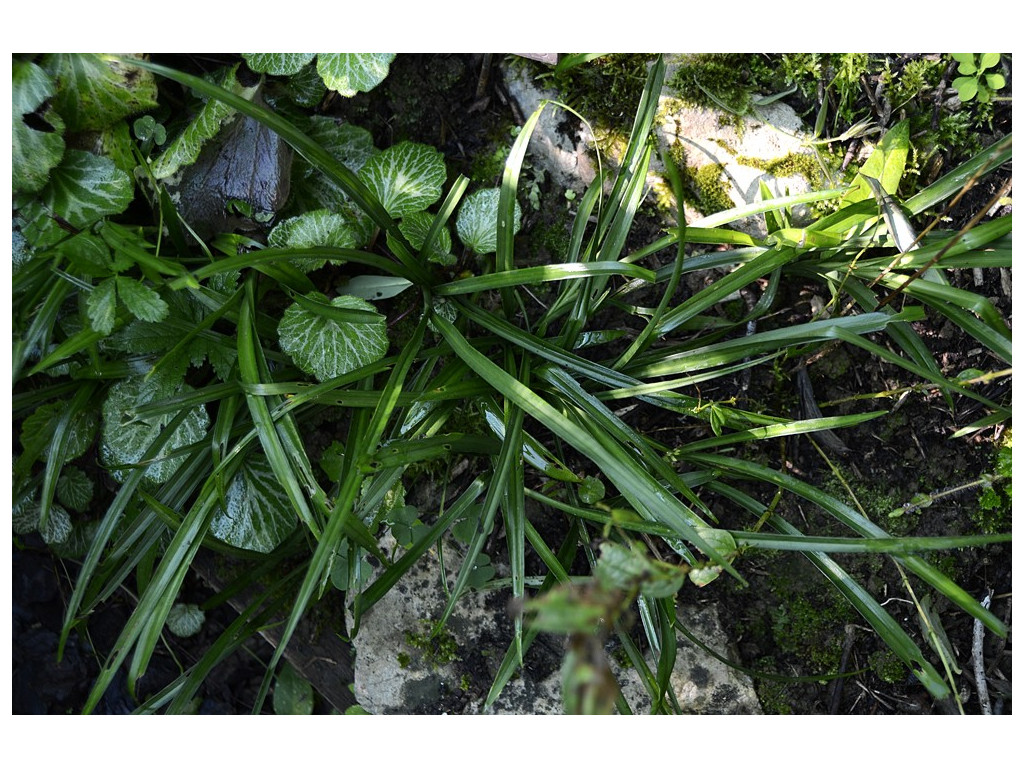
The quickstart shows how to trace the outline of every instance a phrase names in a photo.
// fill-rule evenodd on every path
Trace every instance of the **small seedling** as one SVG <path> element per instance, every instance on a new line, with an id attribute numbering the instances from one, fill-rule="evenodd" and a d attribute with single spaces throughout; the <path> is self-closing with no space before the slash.
<path id="1" fill-rule="evenodd" d="M 955 53 L 950 56 L 959 63 L 958 70 L 961 76 L 952 81 L 962 102 L 966 102 L 976 98 L 981 103 L 987 103 L 991 101 L 994 93 L 1005 86 L 1005 79 L 1002 74 L 993 70 L 999 66 L 1001 54 L 995 53 L 972 54 L 968 53 Z"/>

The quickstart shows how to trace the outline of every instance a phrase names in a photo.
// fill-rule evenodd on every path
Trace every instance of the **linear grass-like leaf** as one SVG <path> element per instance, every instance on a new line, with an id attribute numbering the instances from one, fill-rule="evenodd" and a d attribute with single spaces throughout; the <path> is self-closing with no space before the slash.
<path id="1" fill-rule="evenodd" d="M 141 674 L 155 646 L 156 636 L 163 625 L 163 620 L 171 607 L 190 564 L 201 542 L 214 507 L 212 495 L 207 494 L 205 499 L 195 504 L 168 545 L 157 570 L 125 625 L 97 678 L 83 707 L 83 714 L 90 714 L 99 702 L 130 650 L 134 647 L 133 666 L 129 679 L 130 690 L 134 690 L 134 682 Z"/>
<path id="2" fill-rule="evenodd" d="M 833 430 L 853 426 L 889 413 L 883 410 L 844 416 L 816 418 L 756 427 L 750 429 L 696 441 L 680 446 L 678 450 L 684 454 L 694 451 L 700 451 L 748 441 L 770 439 L 800 434 L 806 434 L 824 430 Z"/>
<path id="3" fill-rule="evenodd" d="M 505 272 L 498 272 L 466 278 L 436 286 L 431 292 L 436 296 L 451 296 L 545 282 L 580 279 L 599 276 L 620 275 L 653 283 L 656 276 L 653 271 L 620 262 L 565 263 L 545 265 L 515 269 Z"/>
<path id="4" fill-rule="evenodd" d="M 883 330 L 890 322 L 903 322 L 923 319 L 923 311 L 917 307 L 909 307 L 897 316 L 880 312 L 833 318 L 828 320 L 812 321 L 795 326 L 762 332 L 680 353 L 666 356 L 660 361 L 629 370 L 630 374 L 639 378 L 678 374 L 733 362 L 751 356 L 773 352 L 788 347 L 832 339 L 840 332 L 860 335 Z"/>
<path id="5" fill-rule="evenodd" d="M 838 329 L 835 334 L 842 341 L 860 347 L 881 358 L 936 384 L 940 389 L 954 391 L 973 399 L 995 410 L 1009 415 L 1009 411 L 1005 408 L 965 387 L 961 386 L 929 369 L 920 366 L 901 357 L 883 346 L 870 341 L 856 334 L 848 333 L 842 329 Z"/>
<path id="6" fill-rule="evenodd" d="M 246 399 L 261 445 L 275 475 L 281 484 L 298 516 L 310 530 L 314 537 L 319 538 L 321 531 L 321 522 L 317 520 L 304 495 L 301 484 L 296 476 L 270 413 L 270 406 L 265 398 L 246 393 Z M 238 361 L 240 378 L 245 385 L 259 384 L 261 378 L 257 357 L 258 340 L 255 335 L 253 326 L 254 282 L 250 277 L 246 284 L 246 294 L 243 298 L 237 330 L 238 336 Z"/>
<path id="7" fill-rule="evenodd" d="M 344 473 L 337 498 L 308 566 L 294 604 L 264 678 L 253 712 L 259 712 L 268 693 L 271 679 L 284 651 L 315 592 L 325 583 L 334 554 L 342 541 L 347 523 L 351 520 L 364 476 L 357 468 L 375 448 L 395 407 L 397 399 L 413 361 L 418 353 L 426 325 L 426 314 L 416 328 L 410 343 L 406 346 L 392 371 L 378 405 L 368 423 L 364 425 L 365 418 L 358 414 L 354 417 L 348 454 L 348 471 Z M 375 543 L 370 550 L 378 553 Z"/>
<path id="8" fill-rule="evenodd" d="M 699 465 L 723 469 L 735 475 L 760 480 L 792 492 L 812 502 L 864 537 L 885 539 L 892 538 L 884 530 L 838 500 L 807 483 L 773 469 L 744 460 L 721 455 L 701 454 L 690 454 L 690 460 Z M 1005 636 L 1008 630 L 1005 624 L 982 606 L 974 598 L 936 569 L 918 557 L 912 555 L 898 557 L 899 562 L 973 617 L 980 620 L 992 631 L 1001 637 Z M 783 531 L 792 535 L 792 531 Z"/>
<path id="9" fill-rule="evenodd" d="M 383 573 L 371 584 L 356 595 L 353 604 L 354 625 L 350 630 L 353 635 L 357 632 L 360 617 L 385 595 L 401 578 L 443 535 L 454 521 L 464 517 L 486 487 L 490 477 L 489 473 L 475 479 L 452 505 L 442 513 L 424 537 L 415 541 L 399 560 L 387 567 Z"/>
<path id="10" fill-rule="evenodd" d="M 957 194 L 972 177 L 992 172 L 1012 159 L 1012 132 L 1001 139 L 972 158 L 940 178 L 920 192 L 904 201 L 904 205 L 911 214 L 919 214 L 933 207 L 944 200 Z"/>
<path id="11" fill-rule="evenodd" d="M 698 534 L 687 518 L 694 514 L 659 484 L 625 451 L 612 452 L 592 435 L 540 398 L 530 389 L 475 350 L 454 326 L 442 317 L 434 316 L 433 322 L 454 352 L 481 377 L 490 382 L 500 392 L 584 455 L 588 455 L 638 510 L 669 526 L 678 536 L 700 548 L 705 554 L 742 583 L 746 583 L 730 564 Z"/>
<path id="12" fill-rule="evenodd" d="M 710 286 L 699 292 L 665 314 L 655 331 L 659 336 L 670 332 L 746 285 L 782 267 L 799 256 L 799 252 L 793 248 L 787 247 L 776 250 L 767 251 L 744 263 L 728 275 L 717 280 Z"/>
<path id="13" fill-rule="evenodd" d="M 923 655 L 920 649 L 897 622 L 878 603 L 869 593 L 828 555 L 818 552 L 804 552 L 806 556 L 871 625 L 883 640 L 904 662 L 932 695 L 940 699 L 949 695 L 949 690 L 941 676 Z M 733 500 L 759 517 L 766 511 L 766 507 L 742 492 L 715 480 L 708 487 Z M 768 523 L 787 536 L 794 537 L 802 536 L 801 532 L 777 515 L 768 517 Z"/>

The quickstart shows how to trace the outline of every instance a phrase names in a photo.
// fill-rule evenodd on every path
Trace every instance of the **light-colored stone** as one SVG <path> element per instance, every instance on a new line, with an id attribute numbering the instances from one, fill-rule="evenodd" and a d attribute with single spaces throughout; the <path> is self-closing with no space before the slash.
<path id="1" fill-rule="evenodd" d="M 421 640 L 429 635 L 443 611 L 446 597 L 440 583 L 440 568 L 436 555 L 426 554 L 363 618 L 353 643 L 355 648 L 355 696 L 370 713 L 383 714 L 557 714 L 562 713 L 561 668 L 565 651 L 564 637 L 541 633 L 524 654 L 524 668 L 507 684 L 492 708 L 483 708 L 488 689 L 512 640 L 512 620 L 508 610 L 509 590 L 469 591 L 457 604 L 445 630 L 444 640 L 452 658 L 439 659 L 408 642 L 411 635 Z M 683 712 L 715 714 L 761 712 L 749 680 L 680 636 L 672 685 Z M 713 606 L 683 607 L 680 614 L 687 627 L 718 653 L 729 657 L 728 645 Z M 632 710 L 640 715 L 650 710 L 651 700 L 635 669 L 623 669 L 612 657 L 609 664 Z M 445 553 L 449 585 L 455 582 L 457 567 L 454 550 L 447 546 Z M 393 540 L 385 540 L 382 545 L 393 545 Z"/>
<path id="2" fill-rule="evenodd" d="M 740 206 L 761 200 L 760 183 L 765 183 L 774 198 L 811 191 L 810 180 L 799 174 L 777 177 L 751 164 L 751 158 L 764 164 L 798 155 L 811 155 L 801 121 L 791 107 L 782 103 L 774 103 L 758 109 L 759 118 L 748 116 L 737 118 L 719 110 L 682 106 L 677 99 L 662 96 L 660 114 L 662 119 L 657 129 L 661 141 L 668 146 L 679 145 L 685 152 L 687 166 L 695 171 L 709 165 L 719 165 L 723 168 L 719 177 L 734 206 Z M 755 236 L 763 237 L 766 233 L 761 217 L 750 217 L 739 222 L 738 227 Z M 687 211 L 688 223 L 693 224 L 703 217 L 699 211 Z M 806 208 L 794 210 L 796 216 L 806 215 Z"/>
<path id="3" fill-rule="evenodd" d="M 786 104 L 777 102 L 757 107 L 756 114 L 738 117 L 722 110 L 684 106 L 666 85 L 660 95 L 656 131 L 663 148 L 679 144 L 685 151 L 687 167 L 695 171 L 710 164 L 721 164 L 720 181 L 735 207 L 760 200 L 760 183 L 764 182 L 774 197 L 803 193 L 811 190 L 810 180 L 801 174 L 776 177 L 757 167 L 798 154 L 811 155 L 810 137 L 800 117 Z M 562 188 L 578 190 L 592 181 L 596 173 L 593 156 L 594 138 L 585 125 L 575 135 L 566 129 L 566 113 L 554 107 L 548 107 L 541 116 L 531 142 L 528 155 L 532 163 L 548 171 Z M 505 65 L 503 72 L 508 90 L 525 117 L 529 117 L 545 99 L 558 99 L 558 93 L 542 89 L 532 77 L 529 68 L 519 64 Z M 730 225 L 762 238 L 767 232 L 761 216 L 752 216 Z M 661 158 L 654 157 L 651 164 L 650 184 L 667 189 L 661 176 Z M 688 224 L 698 224 L 703 214 L 688 205 L 687 218 Z M 807 208 L 797 206 L 793 211 L 796 222 L 804 220 Z M 674 58 L 670 55 L 665 82 L 670 82 Z M 607 147 L 618 147 L 622 142 L 604 142 Z M 605 164 L 614 165 L 616 157 L 604 159 Z M 741 162 L 740 158 L 752 158 L 754 164 Z"/>
<path id="4" fill-rule="evenodd" d="M 587 147 L 593 145 L 594 137 L 584 124 L 577 132 L 568 127 L 576 122 L 564 109 L 553 104 L 545 107 L 539 118 L 529 146 L 529 161 L 550 174 L 556 185 L 563 189 L 581 191 L 596 177 L 596 167 Z M 531 68 L 521 62 L 513 61 L 502 65 L 502 73 L 507 91 L 518 107 L 525 119 L 529 119 L 545 100 L 558 100 L 559 94 L 553 90 L 542 88 L 533 77 Z"/>
<path id="5" fill-rule="evenodd" d="M 705 652 L 679 633 L 675 663 L 670 681 L 681 711 L 685 714 L 761 714 L 762 710 L 751 682 L 747 676 Z M 722 628 L 714 605 L 681 605 L 678 610 L 681 622 L 706 645 L 725 658 L 734 659 L 727 636 Z M 630 669 L 626 674 L 618 676 L 623 694 L 635 712 L 645 712 L 650 706 L 651 701 L 637 671 Z"/>

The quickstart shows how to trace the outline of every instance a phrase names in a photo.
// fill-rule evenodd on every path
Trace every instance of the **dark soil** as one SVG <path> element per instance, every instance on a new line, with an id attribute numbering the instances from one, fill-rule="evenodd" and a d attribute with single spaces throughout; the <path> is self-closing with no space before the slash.
<path id="1" fill-rule="evenodd" d="M 751 586 L 742 590 L 725 577 L 690 598 L 717 603 L 745 667 L 785 678 L 855 673 L 825 682 L 795 682 L 765 677 L 756 680 L 765 711 L 784 713 L 930 713 L 940 711 L 914 678 L 894 664 L 885 647 L 805 559 L 798 555 L 749 552 L 737 563 Z M 896 532 L 925 536 L 976 532 L 980 521 L 977 489 L 947 496 L 941 502 L 899 519 L 887 515 L 920 492 L 931 493 L 966 483 L 991 470 L 994 458 L 992 428 L 966 439 L 950 440 L 952 432 L 982 415 L 968 398 L 955 398 L 951 406 L 938 394 L 914 391 L 893 408 L 887 399 L 877 406 L 890 414 L 841 433 L 850 453 L 829 457 L 873 521 Z M 431 144 L 444 153 L 451 172 L 480 178 L 480 159 L 509 144 L 509 129 L 522 120 L 506 99 L 497 70 L 498 55 L 399 55 L 384 86 L 367 95 L 324 103 L 320 111 L 341 116 L 373 131 L 378 147 L 409 139 Z M 13 546 L 13 712 L 53 715 L 80 711 L 105 655 L 132 610 L 132 596 L 120 593 L 109 600 L 68 641 L 62 662 L 56 663 L 57 643 L 75 565 L 55 558 L 38 538 L 20 537 Z M 888 391 L 907 383 L 902 371 L 846 349 L 817 359 L 808 369 L 817 400 L 827 415 L 863 410 L 864 402 L 847 399 L 859 393 Z M 273 648 L 258 637 L 214 668 L 197 701 L 198 713 L 249 713 Z M 991 593 L 993 612 L 1010 625 L 1011 562 L 1009 545 L 936 554 L 928 557 L 979 600 Z M 798 397 L 793 382 L 796 359 L 774 370 L 762 365 L 750 380 L 721 381 L 703 394 L 713 398 L 737 396 L 742 407 L 798 415 Z M 237 614 L 227 604 L 209 612 L 200 635 L 186 640 L 170 638 L 158 650 L 138 692 L 141 698 L 160 690 L 197 659 Z M 925 648 L 914 607 L 897 569 L 887 557 L 835 557 L 859 578 Z M 798 437 L 777 446 L 777 454 L 750 457 L 848 498 L 837 475 L 806 437 Z M 954 331 L 940 318 L 931 317 L 918 328 L 947 373 L 990 366 L 978 344 Z M 967 712 L 979 712 L 971 662 L 973 621 L 940 600 L 935 607 L 963 673 L 961 695 Z M 988 635 L 985 643 L 986 675 L 995 707 L 1010 714 L 1011 643 Z M 781 295 L 765 325 L 807 318 L 814 287 L 793 284 Z M 840 530 L 809 505 L 785 493 L 777 512 L 808 531 Z M 970 274 L 961 275 L 964 286 L 990 297 L 1007 318 L 1010 313 L 1009 284 L 992 269 L 979 289 Z M 136 708 L 121 674 L 96 711 L 120 715 Z M 664 423 L 641 407 L 630 414 L 633 427 L 684 441 L 693 437 Z M 724 502 L 708 499 L 726 527 L 748 528 L 755 522 Z M 658 222 L 639 217 L 635 245 L 645 245 L 660 235 Z M 969 218 L 995 186 L 988 182 L 959 208 Z M 987 385 L 981 393 L 999 402 L 1009 402 L 1007 378 Z M 197 604 L 214 594 L 198 576 L 188 586 Z M 221 60 L 178 57 L 168 63 L 184 68 L 214 65 Z M 523 233 L 560 223 L 530 213 Z M 772 501 L 770 488 L 751 485 L 747 492 L 766 503 Z M 1009 530 L 1009 519 L 988 521 L 994 529 Z M 317 712 L 331 711 L 331 704 L 318 696 Z M 920 584 L 912 582 L 918 599 L 925 598 Z"/>

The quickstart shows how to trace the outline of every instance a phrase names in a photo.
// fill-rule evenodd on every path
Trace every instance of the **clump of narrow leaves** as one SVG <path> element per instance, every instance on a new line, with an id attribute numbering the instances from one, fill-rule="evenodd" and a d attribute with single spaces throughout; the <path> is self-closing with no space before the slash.
<path id="1" fill-rule="evenodd" d="M 927 651 L 832 554 L 887 557 L 1001 637 L 1008 627 L 920 554 L 931 549 L 981 545 L 1008 537 L 909 539 L 892 537 L 850 504 L 776 467 L 745 458 L 744 450 L 796 435 L 835 434 L 885 414 L 884 405 L 844 415 L 798 418 L 702 399 L 694 386 L 840 344 L 864 352 L 947 397 L 974 401 L 983 412 L 966 433 L 1009 420 L 1009 408 L 944 373 L 916 330 L 929 314 L 945 317 L 1004 365 L 1011 364 L 1011 332 L 991 301 L 948 284 L 948 269 L 1010 267 L 1010 216 L 955 232 L 936 227 L 908 243 L 901 222 L 936 210 L 967 183 L 1011 161 L 1010 141 L 999 142 L 909 200 L 895 201 L 910 150 L 906 124 L 892 126 L 849 186 L 729 209 L 629 253 L 625 247 L 646 187 L 664 63 L 653 64 L 627 147 L 614 173 L 601 172 L 578 201 L 564 262 L 524 265 L 515 237 L 523 224 L 517 196 L 520 169 L 544 106 L 528 119 L 510 152 L 501 187 L 472 192 L 465 177 L 450 178 L 441 152 L 411 141 L 376 149 L 364 130 L 325 118 L 289 121 L 229 72 L 208 80 L 145 61 L 85 56 L 14 62 L 15 114 L 36 116 L 15 130 L 14 413 L 21 426 L 14 470 L 15 533 L 36 530 L 53 545 L 81 539 L 81 569 L 68 603 L 63 639 L 121 584 L 142 572 L 136 609 L 104 664 L 85 709 L 91 712 L 122 667 L 134 692 L 164 631 L 193 632 L 202 612 L 178 595 L 200 547 L 257 564 L 231 586 L 261 595 L 239 621 L 250 633 L 287 605 L 283 634 L 254 708 L 258 712 L 273 682 L 276 711 L 309 712 L 308 690 L 280 660 L 308 606 L 330 590 L 342 590 L 355 624 L 420 558 L 449 545 L 463 556 L 440 625 L 466 590 L 492 588 L 499 571 L 524 613 L 509 619 L 515 633 L 487 697 L 496 700 L 542 630 L 574 634 L 565 684 L 580 712 L 622 706 L 593 645 L 579 640 L 596 628 L 622 639 L 660 711 L 672 709 L 665 693 L 677 639 L 676 598 L 731 578 L 744 584 L 744 554 L 754 548 L 801 551 L 931 694 L 947 698 L 954 689 Z M 295 153 L 288 204 L 277 211 L 266 242 L 235 231 L 197 240 L 182 223 L 166 179 L 193 164 L 230 121 L 243 116 L 274 134 Z M 333 53 L 245 55 L 251 70 L 288 79 L 298 96 L 313 72 L 341 95 L 374 87 L 391 61 Z M 175 82 L 191 95 L 196 117 L 168 127 L 169 142 L 154 158 L 153 125 L 131 134 L 126 121 L 155 106 L 157 89 Z M 828 312 L 807 320 L 756 327 L 769 314 L 780 282 L 795 278 L 819 284 L 832 298 Z M 242 630 L 226 634 L 173 684 L 139 709 L 184 712 L 213 664 L 245 639 Z M 478 469 L 470 481 L 441 480 L 444 502 L 425 510 L 406 503 L 405 487 L 464 457 Z M 845 536 L 820 536 L 765 502 L 784 493 L 814 506 L 846 529 Z M 624 416 L 637 403 L 699 436 L 669 449 Z M 548 541 L 527 519 L 527 500 L 564 519 L 568 534 Z M 835 200 L 837 211 L 802 228 L 787 226 L 792 206 Z M 753 285 L 762 299 L 742 317 L 726 319 L 710 310 Z M 480 274 L 454 273 L 450 218 L 459 240 L 476 257 Z M 68 137 L 83 130 L 109 132 L 104 153 L 69 149 Z M 114 221 L 134 200 L 152 207 L 153 224 L 130 225 Z M 677 290 L 685 274 L 721 268 L 725 273 L 692 294 Z M 765 216 L 769 235 L 758 239 L 726 227 L 744 216 Z M 750 528 L 725 529 L 711 509 L 722 504 L 751 518 Z M 619 619 L 638 604 L 646 656 Z M 580 549 L 594 569 L 582 579 L 571 571 Z M 500 526 L 507 555 L 483 551 Z M 687 243 L 730 247 L 687 256 Z M 331 423 L 329 440 L 313 439 L 323 422 Z"/>

